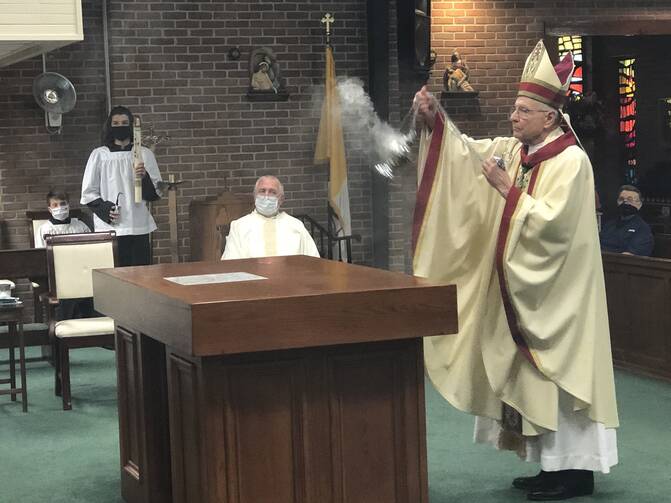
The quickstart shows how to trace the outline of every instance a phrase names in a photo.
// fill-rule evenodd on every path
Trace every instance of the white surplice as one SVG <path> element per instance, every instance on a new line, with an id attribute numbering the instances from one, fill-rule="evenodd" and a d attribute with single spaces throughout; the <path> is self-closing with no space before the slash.
<path id="1" fill-rule="evenodd" d="M 94 227 L 96 231 L 115 231 L 118 236 L 147 234 L 154 231 L 157 227 L 145 201 L 134 203 L 134 178 L 133 155 L 132 151 L 111 152 L 105 145 L 92 151 L 87 163 L 82 183 L 81 204 L 87 204 L 99 198 L 114 203 L 118 202 L 120 217 L 119 221 L 113 225 L 106 223 L 94 214 Z M 149 148 L 142 147 L 142 155 L 145 169 L 156 189 L 161 177 L 155 157 Z"/>

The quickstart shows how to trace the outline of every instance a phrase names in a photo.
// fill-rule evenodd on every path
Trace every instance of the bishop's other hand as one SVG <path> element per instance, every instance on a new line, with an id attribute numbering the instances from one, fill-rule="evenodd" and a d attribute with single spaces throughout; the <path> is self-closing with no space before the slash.
<path id="1" fill-rule="evenodd" d="M 484 161 L 481 166 L 482 172 L 488 183 L 502 195 L 502 197 L 507 198 L 509 191 L 512 186 L 512 182 L 506 170 L 502 168 L 500 162 L 495 158 L 491 158 Z"/>

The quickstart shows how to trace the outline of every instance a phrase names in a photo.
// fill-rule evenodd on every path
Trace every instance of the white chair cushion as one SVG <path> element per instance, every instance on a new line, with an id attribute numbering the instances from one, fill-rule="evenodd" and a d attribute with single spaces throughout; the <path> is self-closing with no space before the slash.
<path id="1" fill-rule="evenodd" d="M 109 241 L 78 244 L 67 244 L 53 246 L 54 270 L 56 285 L 56 296 L 60 299 L 93 297 L 92 276 L 92 270 L 99 268 L 114 268 L 113 241 Z"/>
<path id="2" fill-rule="evenodd" d="M 113 319 L 109 317 L 98 317 L 96 318 L 72 319 L 60 321 L 55 324 L 55 336 L 60 338 L 67 337 L 89 336 L 98 335 L 113 334 L 115 329 Z"/>

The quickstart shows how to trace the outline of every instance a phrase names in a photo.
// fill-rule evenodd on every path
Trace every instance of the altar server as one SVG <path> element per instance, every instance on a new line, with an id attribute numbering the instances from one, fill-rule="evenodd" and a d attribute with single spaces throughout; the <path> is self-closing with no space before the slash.
<path id="1" fill-rule="evenodd" d="M 133 154 L 133 115 L 129 109 L 120 106 L 112 109 L 103 129 L 103 145 L 93 150 L 88 160 L 83 178 L 81 203 L 89 206 L 94 214 L 94 226 L 96 231 L 114 230 L 118 237 L 119 266 L 146 265 L 151 263 L 150 233 L 157 228 L 146 203 L 161 198 L 157 188 L 161 177 L 154 154 L 147 147 L 141 147 L 143 162 L 134 163 Z M 142 202 L 134 203 L 134 178 L 136 174 L 142 178 Z"/>

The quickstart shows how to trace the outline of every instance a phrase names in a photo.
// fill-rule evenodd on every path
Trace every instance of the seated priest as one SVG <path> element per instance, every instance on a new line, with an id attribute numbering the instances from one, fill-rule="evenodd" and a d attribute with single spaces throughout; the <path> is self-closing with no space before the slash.
<path id="1" fill-rule="evenodd" d="M 284 200 L 284 187 L 276 176 L 262 176 L 256 182 L 254 192 L 255 209 L 249 214 L 231 222 L 230 229 L 222 259 L 237 259 L 292 255 L 306 255 L 316 257 L 320 256 L 314 241 L 301 221 L 279 210 Z"/>
<path id="2" fill-rule="evenodd" d="M 601 229 L 600 236 L 601 249 L 605 251 L 643 256 L 650 256 L 653 250 L 654 240 L 650 227 L 640 216 L 639 211 L 642 206 L 642 199 L 640 190 L 632 185 L 624 185 L 618 190 L 617 209 L 617 217 L 606 222 Z"/>

